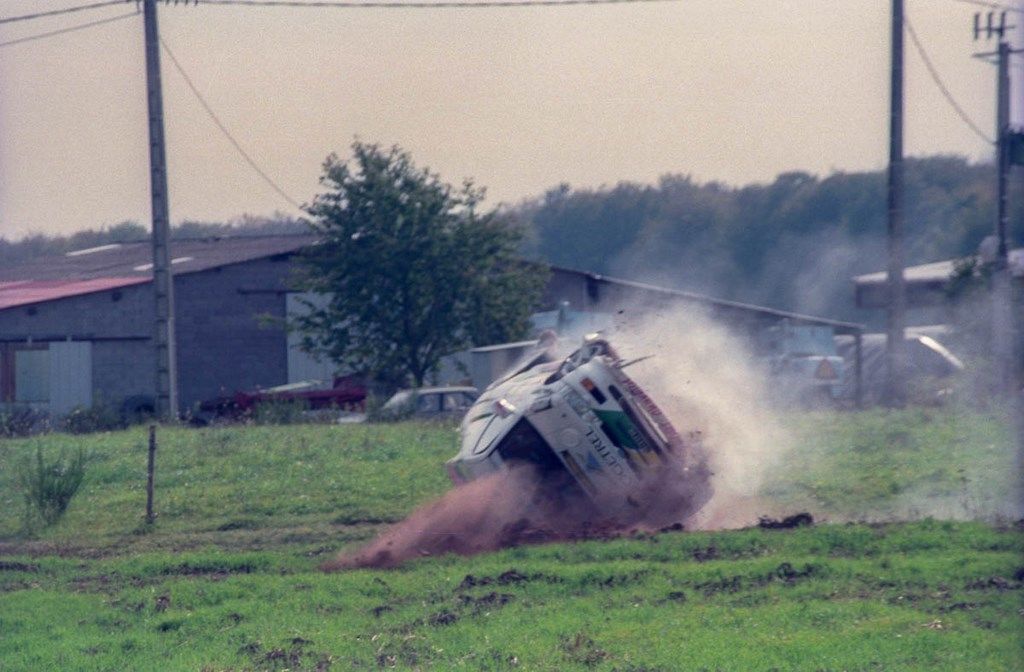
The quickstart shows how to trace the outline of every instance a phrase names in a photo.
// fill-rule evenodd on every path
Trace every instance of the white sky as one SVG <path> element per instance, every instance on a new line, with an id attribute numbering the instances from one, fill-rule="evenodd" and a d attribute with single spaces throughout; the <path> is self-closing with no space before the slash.
<path id="1" fill-rule="evenodd" d="M 358 10 L 160 5 L 161 34 L 225 125 L 262 167 L 297 201 L 308 202 L 317 191 L 321 162 L 330 151 L 344 155 L 353 137 L 401 146 L 453 184 L 469 176 L 488 188 L 491 203 L 518 201 L 562 182 L 588 187 L 628 180 L 649 182 L 670 171 L 737 184 L 769 180 L 783 170 L 823 173 L 884 168 L 888 150 L 889 0 L 683 0 L 651 4 L 513 9 Z M 150 222 L 142 15 L 86 30 L 0 49 L 0 236 L 15 238 L 34 232 L 63 233 L 131 220 Z M 163 57 L 171 219 L 217 220 L 278 210 L 297 214 L 246 165 L 205 114 L 167 57 Z M 972 6 L 952 0 L 906 0 L 906 13 L 954 96 L 990 136 L 994 125 L 994 68 L 970 57 L 985 44 L 971 42 Z M 958 153 L 977 160 L 990 157 L 990 148 L 965 126 L 937 91 L 908 37 L 906 44 L 906 154 Z M 0 42 L 131 11 L 133 3 L 56 18 L 0 25 Z M 0 0 L 0 17 L 84 3 L 88 0 Z"/>

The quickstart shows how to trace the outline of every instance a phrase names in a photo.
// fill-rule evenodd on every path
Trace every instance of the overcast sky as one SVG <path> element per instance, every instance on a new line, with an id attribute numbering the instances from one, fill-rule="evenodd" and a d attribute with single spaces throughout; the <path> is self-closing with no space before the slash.
<path id="1" fill-rule="evenodd" d="M 681 0 L 674 2 L 522 9 L 335 9 L 160 5 L 161 35 L 225 126 L 288 195 L 305 203 L 317 192 L 321 165 L 328 152 L 345 153 L 353 137 L 409 149 L 415 160 L 455 183 L 469 176 L 488 188 L 490 203 L 515 202 L 563 182 L 582 188 L 628 180 L 650 182 L 669 171 L 736 185 L 769 180 L 780 171 L 803 170 L 818 174 L 883 168 L 888 149 L 889 0 Z M 142 20 L 140 15 L 76 32 L 0 48 L 0 236 L 15 238 L 34 232 L 64 233 L 131 220 L 150 222 Z M 298 213 L 256 175 L 215 127 L 164 53 L 163 66 L 171 219 L 225 220 L 245 214 Z M 994 68 L 970 56 L 984 44 L 971 42 L 974 6 L 957 0 L 906 0 L 907 15 L 950 90 L 968 114 L 990 135 L 994 124 Z M 908 155 L 952 153 L 988 160 L 992 150 L 961 121 L 942 97 L 908 38 L 905 144 Z M 136 6 L 129 4 L 54 18 L 0 25 L 0 42 L 126 13 Z M 87 0 L 0 0 L 0 18 L 82 3 Z"/>

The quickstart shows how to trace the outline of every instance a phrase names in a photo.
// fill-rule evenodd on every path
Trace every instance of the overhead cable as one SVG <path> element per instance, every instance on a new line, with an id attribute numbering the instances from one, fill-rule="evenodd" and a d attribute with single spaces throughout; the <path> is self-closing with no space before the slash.
<path id="1" fill-rule="evenodd" d="M 302 210 L 302 206 L 282 189 L 274 180 L 269 177 L 235 139 L 221 121 L 194 84 L 164 40 L 160 37 L 160 44 L 187 85 L 211 119 L 236 150 L 255 172 L 277 193 L 286 201 L 295 208 Z"/>
<path id="2" fill-rule="evenodd" d="M 988 0 L 953 0 L 962 3 L 998 11 L 1004 11 L 1024 14 L 1024 8 L 1015 6 L 1011 6 Z"/>
<path id="3" fill-rule="evenodd" d="M 512 8 L 549 7 L 587 5 L 640 4 L 668 2 L 678 2 L 682 0 L 481 0 L 476 2 L 459 0 L 442 0 L 435 2 L 416 0 L 397 0 L 393 2 L 349 0 L 319 0 L 311 2 L 303 2 L 299 0 L 195 0 L 197 4 L 261 7 L 364 9 L 439 9 Z"/>
<path id="4" fill-rule="evenodd" d="M 28 36 L 3 42 L 0 42 L 0 48 L 41 39 L 72 32 L 104 24 L 110 23 L 139 15 L 138 11 L 99 20 Z"/>
<path id="5" fill-rule="evenodd" d="M 994 140 L 983 131 L 967 114 L 955 99 L 942 80 L 940 75 L 927 54 L 908 17 L 904 21 L 908 33 L 917 51 L 936 86 L 959 117 L 972 131 L 987 143 L 995 144 Z"/>
<path id="6" fill-rule="evenodd" d="M 0 24 L 5 24 L 67 14 L 105 7 L 119 5 L 123 6 L 127 0 L 103 0 L 103 1 L 82 5 L 24 15 L 5 17 L 0 17 Z"/>

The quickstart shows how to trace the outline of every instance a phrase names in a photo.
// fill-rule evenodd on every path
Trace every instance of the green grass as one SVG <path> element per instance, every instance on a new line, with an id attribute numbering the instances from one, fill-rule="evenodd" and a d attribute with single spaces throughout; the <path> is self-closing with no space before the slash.
<path id="1" fill-rule="evenodd" d="M 904 411 L 877 410 L 853 414 L 811 413 L 787 418 L 794 446 L 770 473 L 762 493 L 771 499 L 845 520 L 911 519 L 929 516 L 965 519 L 993 519 L 1010 515 L 1016 478 L 1013 443 L 1007 414 L 996 412 L 984 413 L 953 409 L 912 409 Z"/>
<path id="2" fill-rule="evenodd" d="M 443 558 L 422 561 L 400 570 L 320 574 L 306 555 L 284 551 L 160 553 L 95 560 L 48 557 L 19 559 L 23 566 L 4 572 L 0 608 L 0 669 L 325 669 L 374 669 L 381 667 L 433 669 L 766 670 L 1012 670 L 1021 658 L 1019 573 L 1022 535 L 974 523 L 923 522 L 884 526 L 849 525 L 787 532 L 673 533 L 635 539 L 515 549 L 470 559 Z"/>
<path id="3" fill-rule="evenodd" d="M 18 536 L 23 524 L 23 506 L 13 478 L 19 464 L 41 444 L 48 455 L 83 448 L 91 456 L 86 479 L 63 521 L 37 535 L 40 543 L 122 552 L 163 546 L 178 549 L 215 543 L 226 548 L 263 547 L 288 541 L 334 539 L 336 531 L 353 538 L 366 538 L 381 524 L 399 520 L 417 504 L 446 490 L 449 484 L 441 463 L 456 451 L 457 435 L 453 428 L 426 424 L 332 426 L 304 425 L 187 429 L 163 428 L 159 429 L 155 489 L 155 508 L 159 519 L 151 532 L 144 526 L 147 438 L 146 428 L 87 436 L 55 435 L 0 443 L 0 541 Z"/>
<path id="4" fill-rule="evenodd" d="M 1024 655 L 1023 534 L 1012 523 L 931 521 L 885 524 L 831 524 L 795 530 L 668 533 L 613 540 L 516 548 L 471 558 L 427 558 L 396 570 L 323 574 L 315 567 L 342 547 L 360 542 L 448 487 L 440 462 L 455 452 L 453 428 L 403 424 L 384 426 L 303 426 L 160 430 L 155 526 L 142 526 L 145 497 L 145 433 L 142 429 L 92 436 L 54 436 L 0 442 L 0 671 L 53 669 L 102 670 L 466 669 L 471 670 L 1019 670 Z M 859 520 L 925 512 L 926 502 L 957 506 L 956 515 L 991 514 L 1009 490 L 1010 439 L 996 415 L 910 411 L 901 413 L 815 414 L 787 418 L 795 446 L 769 475 L 762 494 L 789 510 L 813 510 L 818 517 Z M 81 491 L 60 523 L 27 536 L 22 529 L 22 505 L 12 472 L 39 444 L 50 454 L 83 447 L 93 456 Z"/>

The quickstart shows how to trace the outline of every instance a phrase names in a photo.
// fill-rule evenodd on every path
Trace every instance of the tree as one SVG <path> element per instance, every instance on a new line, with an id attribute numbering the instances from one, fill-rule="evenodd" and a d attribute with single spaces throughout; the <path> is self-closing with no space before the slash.
<path id="1" fill-rule="evenodd" d="M 327 187 L 307 209 L 320 242 L 301 257 L 297 287 L 325 296 L 326 306 L 306 302 L 307 313 L 296 318 L 292 326 L 301 332 L 303 348 L 394 385 L 410 380 L 419 387 L 444 356 L 468 347 L 518 339 L 527 335 L 529 317 L 545 281 L 545 271 L 516 258 L 521 234 L 498 212 L 479 213 L 484 191 L 467 181 L 457 189 L 441 181 L 438 175 L 414 165 L 409 154 L 396 146 L 386 151 L 376 144 L 352 143 L 352 160 L 343 161 L 333 154 L 326 159 L 321 184 Z"/>

